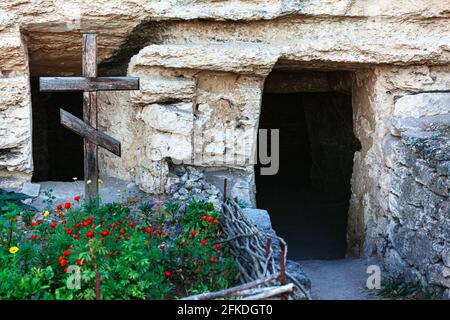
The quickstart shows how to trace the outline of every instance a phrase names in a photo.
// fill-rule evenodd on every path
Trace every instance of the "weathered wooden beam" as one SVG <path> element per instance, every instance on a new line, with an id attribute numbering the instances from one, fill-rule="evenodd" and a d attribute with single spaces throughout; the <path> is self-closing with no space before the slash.
<path id="1" fill-rule="evenodd" d="M 85 187 L 85 198 L 97 201 L 98 191 L 98 144 L 94 143 L 95 142 L 84 137 L 84 165 Z M 83 34 L 83 53 L 82 57 L 83 75 L 85 77 L 93 78 L 97 77 L 97 36 L 94 34 Z M 84 123 L 89 125 L 96 130 L 97 128 L 97 92 L 83 92 L 83 117 Z"/>
<path id="2" fill-rule="evenodd" d="M 104 148 L 118 156 L 121 156 L 121 145 L 119 141 L 115 139 L 85 123 L 81 120 L 76 117 L 63 109 L 60 109 L 60 121 L 63 126 L 95 144 Z"/>
<path id="3" fill-rule="evenodd" d="M 135 77 L 99 77 L 95 78 L 85 77 L 40 77 L 40 91 L 44 92 L 75 91 L 102 91 L 125 90 L 139 90 L 139 78 Z"/>

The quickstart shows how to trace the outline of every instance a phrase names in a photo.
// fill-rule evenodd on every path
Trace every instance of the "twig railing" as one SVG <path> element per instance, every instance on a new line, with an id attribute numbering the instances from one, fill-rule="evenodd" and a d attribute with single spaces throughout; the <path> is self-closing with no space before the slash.
<path id="1" fill-rule="evenodd" d="M 311 299 L 308 291 L 304 288 L 302 284 L 286 271 L 287 251 L 287 244 L 282 238 L 272 234 L 269 234 L 261 230 L 251 221 L 246 216 L 241 208 L 233 199 L 224 197 L 223 210 L 224 217 L 221 220 L 221 226 L 226 238 L 220 242 L 229 244 L 233 256 L 238 267 L 242 284 L 235 287 L 216 292 L 210 292 L 184 298 L 188 300 L 227 299 L 238 299 L 255 300 L 260 299 L 287 298 L 287 296 L 299 291 L 305 299 Z M 273 248 L 273 244 L 277 242 L 282 246 L 278 256 Z"/>

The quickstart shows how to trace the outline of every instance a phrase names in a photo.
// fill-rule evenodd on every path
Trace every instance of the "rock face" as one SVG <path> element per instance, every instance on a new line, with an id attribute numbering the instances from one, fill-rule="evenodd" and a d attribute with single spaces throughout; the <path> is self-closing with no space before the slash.
<path id="1" fill-rule="evenodd" d="M 392 134 L 386 141 L 385 150 L 391 172 L 388 204 L 392 217 L 389 222 L 388 232 L 384 241 L 390 268 L 394 273 L 402 274 L 412 281 L 419 282 L 424 286 L 437 288 L 439 292 L 447 296 L 449 291 L 449 270 L 448 261 L 449 257 L 450 221 L 450 116 L 449 94 L 419 94 L 398 99 L 396 106 L 403 110 L 405 105 L 404 100 L 408 101 L 408 107 L 420 104 L 427 100 L 431 100 L 435 102 L 423 109 L 432 115 L 441 110 L 448 111 L 445 115 L 438 116 L 434 115 L 417 118 L 409 117 L 392 119 Z M 412 110 L 408 113 L 415 114 L 417 110 Z"/>
<path id="2" fill-rule="evenodd" d="M 172 199 L 187 203 L 190 199 L 194 198 L 201 201 L 211 202 L 217 210 L 222 210 L 222 201 L 223 197 L 218 188 L 208 183 L 203 173 L 197 169 L 191 166 L 184 167 L 182 166 L 174 169 L 168 179 L 165 188 L 168 194 L 172 195 Z"/>
<path id="3" fill-rule="evenodd" d="M 33 172 L 30 76 L 58 76 L 81 74 L 81 33 L 98 32 L 100 75 L 133 75 L 141 77 L 141 90 L 134 92 L 104 92 L 99 95 L 99 128 L 122 142 L 122 158 L 117 158 L 104 151 L 100 152 L 101 174 L 136 182 L 144 191 L 155 193 L 164 192 L 170 177 L 169 168 L 175 165 L 193 165 L 204 170 L 208 180 L 221 187 L 224 178 L 228 178 L 230 195 L 255 205 L 254 158 L 264 80 L 272 70 L 294 73 L 309 71 L 329 71 L 350 73 L 349 81 L 339 83 L 328 77 L 309 75 L 291 81 L 279 90 L 302 90 L 317 92 L 324 88 L 352 93 L 354 131 L 362 147 L 355 153 L 352 180 L 352 196 L 348 219 L 348 242 L 351 253 L 381 256 L 390 270 L 408 270 L 425 285 L 436 286 L 448 296 L 449 227 L 448 222 L 448 132 L 444 125 L 450 111 L 448 93 L 450 89 L 450 44 L 448 38 L 449 13 L 447 1 L 438 0 L 411 1 L 323 0 L 310 1 L 302 0 L 164 1 L 72 0 L 10 0 L 0 2 L 0 187 L 18 187 L 30 180 Z"/>

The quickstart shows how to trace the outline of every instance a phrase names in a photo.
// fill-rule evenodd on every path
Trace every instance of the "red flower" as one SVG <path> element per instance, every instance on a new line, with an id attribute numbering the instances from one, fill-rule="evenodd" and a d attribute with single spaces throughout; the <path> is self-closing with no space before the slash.
<path id="1" fill-rule="evenodd" d="M 66 266 L 69 262 L 70 261 L 66 260 L 63 258 L 64 259 L 60 259 L 59 262 L 62 267 Z"/>
<path id="2" fill-rule="evenodd" d="M 191 233 L 192 236 L 195 237 L 197 233 L 196 230 L 192 230 Z"/>
<path id="3" fill-rule="evenodd" d="M 99 220 L 102 222 L 106 221 L 105 220 L 105 218 L 103 217 Z"/>
<path id="4" fill-rule="evenodd" d="M 214 219 L 213 223 L 216 224 L 218 224 L 219 221 L 216 219 Z"/>
<path id="5" fill-rule="evenodd" d="M 131 239 L 130 238 L 129 236 L 124 239 L 127 240 L 127 241 Z"/>
<path id="6" fill-rule="evenodd" d="M 77 265 L 79 266 L 83 266 L 84 265 L 84 261 L 82 259 L 78 259 L 77 261 Z"/>
<path id="7" fill-rule="evenodd" d="M 160 235 L 162 235 L 162 231 L 161 230 L 157 230 L 157 234 Z"/>
<path id="8" fill-rule="evenodd" d="M 153 229 L 151 228 L 147 228 L 145 231 L 146 233 L 151 234 L 153 231 Z"/>
<path id="9" fill-rule="evenodd" d="M 180 247 L 184 246 L 183 245 L 183 242 L 179 242 L 178 245 Z"/>
<path id="10" fill-rule="evenodd" d="M 76 223 L 75 226 L 77 228 L 78 228 L 82 225 L 80 223 Z"/>
<path id="11" fill-rule="evenodd" d="M 63 215 L 64 214 L 60 213 L 58 215 L 59 218 L 63 217 Z"/>
<path id="12" fill-rule="evenodd" d="M 37 238 L 37 236 L 33 235 L 31 236 L 31 240 L 36 240 Z"/>
<path id="13" fill-rule="evenodd" d="M 60 223 L 65 225 L 66 223 L 65 219 L 64 221 L 63 219 Z"/>
<path id="14" fill-rule="evenodd" d="M 216 244 L 215 247 L 218 251 L 219 250 L 221 249 L 221 245 L 220 244 Z"/>
<path id="15" fill-rule="evenodd" d="M 214 219 L 210 216 L 208 216 L 207 219 L 208 222 L 212 222 L 213 220 Z"/>
<path id="16" fill-rule="evenodd" d="M 120 234 L 124 234 L 125 233 L 125 229 L 123 227 L 122 229 L 121 227 Z"/>
<path id="17" fill-rule="evenodd" d="M 202 218 L 202 220 L 206 221 L 207 220 L 207 216 L 205 214 Z"/>
<path id="18" fill-rule="evenodd" d="M 56 207 L 57 212 L 58 211 L 63 209 L 61 208 L 63 208 L 61 204 L 58 204 Z"/>
<path id="19" fill-rule="evenodd" d="M 63 253 L 64 256 L 67 256 L 71 254 L 71 251 L 69 250 L 65 250 Z"/>
<path id="20" fill-rule="evenodd" d="M 17 222 L 19 220 L 17 219 L 19 218 L 15 217 L 14 216 L 13 221 Z"/>
<path id="21" fill-rule="evenodd" d="M 68 234 L 71 235 L 72 235 L 73 231 L 72 227 L 71 229 L 70 227 L 67 231 Z"/>
<path id="22" fill-rule="evenodd" d="M 75 201 L 79 201 L 80 200 L 80 196 L 78 195 L 77 194 L 74 198 Z"/>
<path id="23" fill-rule="evenodd" d="M 130 222 L 129 225 L 130 227 L 134 227 L 135 223 L 134 222 Z"/>
<path id="24" fill-rule="evenodd" d="M 113 222 L 111 225 L 110 223 L 110 229 L 113 229 L 115 225 L 114 224 Z"/>
<path id="25" fill-rule="evenodd" d="M 38 223 L 34 221 L 32 221 L 31 224 L 31 226 L 35 227 L 38 226 Z"/>
<path id="26" fill-rule="evenodd" d="M 208 242 L 204 239 L 202 239 L 201 242 L 202 245 L 206 245 L 207 243 Z"/>
<path id="27" fill-rule="evenodd" d="M 70 202 L 66 202 L 64 205 L 64 207 L 66 210 L 70 209 L 71 205 L 71 203 Z"/>
<path id="28" fill-rule="evenodd" d="M 42 219 L 38 220 L 39 223 L 43 223 L 44 221 L 44 219 Z"/>
<path id="29" fill-rule="evenodd" d="M 165 271 L 164 274 L 165 277 L 168 278 L 171 276 L 171 272 L 169 271 Z"/>
<path id="30" fill-rule="evenodd" d="M 65 268 L 63 269 L 64 273 L 67 273 L 68 269 L 69 268 Z"/>
<path id="31" fill-rule="evenodd" d="M 122 222 L 118 221 L 117 220 L 116 225 L 120 225 L 121 223 Z"/>
<path id="32" fill-rule="evenodd" d="M 209 261 L 212 263 L 214 263 L 216 259 L 214 258 L 216 257 L 211 257 Z"/>
<path id="33" fill-rule="evenodd" d="M 196 271 L 196 273 L 200 273 L 201 271 L 201 269 L 199 267 Z"/>
<path id="34" fill-rule="evenodd" d="M 164 251 L 165 247 L 164 245 L 160 245 L 159 247 L 162 251 L 163 249 Z"/>
<path id="35" fill-rule="evenodd" d="M 105 230 L 104 229 L 101 233 L 102 236 L 105 237 L 109 235 L 109 231 Z"/>
<path id="36" fill-rule="evenodd" d="M 88 219 L 89 220 L 92 222 L 94 220 L 94 216 L 91 215 Z"/>
<path id="37" fill-rule="evenodd" d="M 94 231 L 88 231 L 87 233 L 86 231 L 86 236 L 91 239 L 93 238 L 95 234 Z"/>
<path id="38" fill-rule="evenodd" d="M 51 228 L 56 228 L 57 224 L 56 222 L 52 222 L 50 225 Z"/>
<path id="39" fill-rule="evenodd" d="M 82 223 L 83 226 L 87 226 L 92 222 L 89 220 L 83 220 Z"/>
<path id="40" fill-rule="evenodd" d="M 79 238 L 79 234 L 75 234 L 74 237 L 74 239 L 78 239 Z"/>

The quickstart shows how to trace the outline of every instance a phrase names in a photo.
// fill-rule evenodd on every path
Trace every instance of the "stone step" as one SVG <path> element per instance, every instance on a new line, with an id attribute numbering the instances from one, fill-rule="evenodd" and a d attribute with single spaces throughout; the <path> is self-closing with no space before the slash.
<path id="1" fill-rule="evenodd" d="M 145 74 L 145 71 L 152 67 L 175 69 L 187 69 L 202 70 L 254 75 L 265 76 L 271 71 L 273 66 L 277 61 L 280 55 L 280 50 L 267 44 L 241 43 L 210 44 L 185 44 L 151 45 L 144 48 L 135 56 L 131 60 L 129 67 L 129 74 L 136 75 Z"/>

